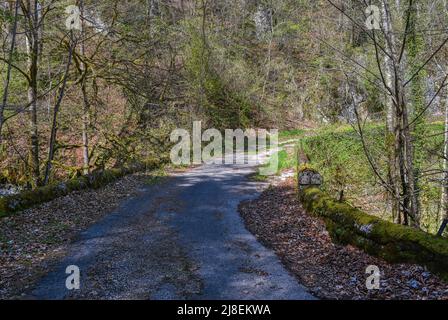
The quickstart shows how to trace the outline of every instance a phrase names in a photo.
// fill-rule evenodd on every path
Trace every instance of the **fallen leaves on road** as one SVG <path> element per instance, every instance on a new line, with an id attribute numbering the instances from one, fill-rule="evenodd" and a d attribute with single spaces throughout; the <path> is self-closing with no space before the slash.
<path id="1" fill-rule="evenodd" d="M 35 281 L 49 269 L 54 261 L 65 255 L 65 246 L 73 240 L 77 234 L 113 210 L 123 199 L 136 194 L 148 179 L 148 175 L 141 173 L 127 176 L 99 190 L 85 190 L 76 192 L 0 220 L 0 299 L 9 299 L 19 297 L 32 286 Z"/>
<path id="2" fill-rule="evenodd" d="M 323 221 L 306 213 L 301 207 L 297 197 L 294 179 L 289 179 L 270 187 L 258 199 L 245 202 L 240 205 L 240 212 L 248 228 L 261 242 L 275 251 L 285 265 L 312 294 L 321 299 L 420 299 L 424 300 L 437 299 L 448 300 L 448 284 L 444 282 L 421 266 L 400 264 L 390 264 L 380 259 L 373 257 L 354 247 L 337 245 L 333 243 Z M 366 286 L 367 277 L 366 270 L 369 265 L 377 265 L 381 272 L 381 285 L 379 290 L 368 290 Z"/>

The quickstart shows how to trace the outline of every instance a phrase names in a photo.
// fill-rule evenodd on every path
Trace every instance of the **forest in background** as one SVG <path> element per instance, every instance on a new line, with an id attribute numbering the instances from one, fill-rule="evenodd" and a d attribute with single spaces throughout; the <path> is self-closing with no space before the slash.
<path id="1" fill-rule="evenodd" d="M 29 189 L 100 170 L 162 157 L 170 149 L 169 134 L 174 128 L 190 128 L 194 120 L 203 120 L 203 127 L 226 128 L 327 129 L 305 138 L 304 147 L 313 163 L 324 171 L 331 192 L 360 200 L 366 194 L 375 194 L 369 204 L 382 206 L 371 211 L 398 223 L 410 225 L 434 232 L 448 213 L 448 107 L 446 83 L 448 78 L 447 41 L 448 5 L 446 0 L 406 0 L 387 1 L 341 0 L 241 0 L 229 1 L 207 0 L 149 0 L 109 1 L 20 0 L 0 2 L 1 35 L 0 176 L 1 183 Z M 76 5 L 81 15 L 80 28 L 68 30 L 65 24 L 73 13 L 67 7 Z M 379 8 L 381 19 L 375 29 L 366 25 L 374 11 L 365 11 L 371 4 Z"/>

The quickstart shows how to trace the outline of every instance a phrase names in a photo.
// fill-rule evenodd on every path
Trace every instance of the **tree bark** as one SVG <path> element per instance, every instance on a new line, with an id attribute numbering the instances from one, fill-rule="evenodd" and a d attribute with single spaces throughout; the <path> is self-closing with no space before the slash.
<path id="1" fill-rule="evenodd" d="M 440 223 L 442 223 L 444 219 L 448 219 L 448 96 L 445 101 L 445 123 L 444 130 L 445 128 L 444 136 L 444 140 L 443 163 L 443 176 L 442 185 L 441 206 Z"/>
<path id="2" fill-rule="evenodd" d="M 2 131 L 4 119 L 4 112 L 7 103 L 9 91 L 9 87 L 11 75 L 12 63 L 13 55 L 15 47 L 17 30 L 18 11 L 19 7 L 19 0 L 16 0 L 14 8 L 14 20 L 12 28 L 10 33 L 11 37 L 11 41 L 8 60 L 7 73 L 4 82 L 4 87 L 2 103 L 0 107 L 0 145 L 2 142 Z"/>
<path id="3" fill-rule="evenodd" d="M 397 134 L 396 111 L 393 98 L 387 94 L 386 99 L 386 146 L 388 161 L 388 182 L 393 192 L 390 196 L 392 211 L 392 216 L 395 223 L 401 224 L 402 220 L 400 200 L 400 189 L 398 183 L 400 179 L 397 149 Z M 394 67 L 392 59 L 386 55 L 384 57 L 384 74 L 386 85 L 390 88 L 394 88 Z M 392 31 L 391 17 L 384 1 L 382 4 L 383 10 L 386 14 L 383 20 L 383 29 L 385 35 L 391 37 L 390 41 L 394 42 L 394 37 Z"/>
<path id="4" fill-rule="evenodd" d="M 57 127 L 57 118 L 61 103 L 64 96 L 68 77 L 73 55 L 75 45 L 71 43 L 74 39 L 70 39 L 68 60 L 67 62 L 63 79 L 59 92 L 58 98 L 54 108 L 52 125 L 51 132 L 49 147 L 48 157 L 45 172 L 44 185 L 47 185 L 49 181 L 52 168 L 52 162 L 54 158 L 55 145 L 56 141 Z M 71 34 L 69 38 L 72 38 Z"/>
<path id="5" fill-rule="evenodd" d="M 38 125 L 37 110 L 37 91 L 38 63 L 39 40 L 38 37 L 38 0 L 29 0 L 28 2 L 26 18 L 28 23 L 29 30 L 26 34 L 26 41 L 28 61 L 29 84 L 28 85 L 28 97 L 30 120 L 30 141 L 29 162 L 29 166 L 31 170 L 31 183 L 32 187 L 36 187 L 40 185 L 40 173 L 39 150 Z"/>
<path id="6" fill-rule="evenodd" d="M 88 129 L 89 127 L 89 115 L 90 105 L 89 103 L 86 85 L 87 77 L 87 66 L 84 60 L 81 60 L 81 71 L 82 73 L 81 88 L 83 99 L 83 104 L 82 127 L 82 141 L 83 163 L 83 173 L 88 174 L 90 170 L 89 145 Z M 85 35 L 84 10 L 84 2 L 85 1 L 81 0 L 79 4 L 82 18 L 81 25 L 81 39 L 80 54 L 83 59 L 85 58 L 85 45 L 84 41 Z"/>
<path id="7" fill-rule="evenodd" d="M 394 35 L 392 23 L 392 15 L 387 1 L 383 1 L 383 8 L 385 16 L 384 23 L 384 33 L 389 51 L 390 64 L 392 68 L 393 76 L 392 78 L 393 104 L 395 111 L 395 115 L 394 144 L 395 148 L 393 157 L 395 162 L 398 161 L 398 165 L 401 182 L 401 191 L 396 197 L 402 195 L 401 206 L 400 210 L 403 217 L 402 223 L 408 225 L 410 216 L 413 227 L 419 227 L 420 221 L 415 174 L 413 144 L 411 134 L 411 129 L 409 123 L 409 118 L 408 105 L 405 94 L 404 75 L 405 75 L 404 68 L 405 63 L 403 57 L 404 51 L 404 43 L 399 51 L 399 46 Z M 408 10 L 412 9 L 412 1 L 410 1 Z M 403 38 L 403 44 L 406 40 L 407 34 Z M 393 173 L 394 175 L 398 172 L 394 169 Z M 407 19 L 412 18 L 408 14 Z M 411 21 L 407 20 L 406 25 Z"/>

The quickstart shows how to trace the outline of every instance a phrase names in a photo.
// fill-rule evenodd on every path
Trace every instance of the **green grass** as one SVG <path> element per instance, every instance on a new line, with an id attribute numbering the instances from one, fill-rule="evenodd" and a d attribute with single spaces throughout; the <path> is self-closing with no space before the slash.
<path id="1" fill-rule="evenodd" d="M 168 174 L 165 168 L 162 167 L 162 168 L 154 170 L 155 171 L 150 172 L 147 179 L 145 181 L 146 184 L 149 185 L 153 185 L 159 183 L 168 177 Z"/>
<path id="2" fill-rule="evenodd" d="M 374 174 L 368 162 L 362 146 L 361 140 L 357 132 L 351 126 L 327 126 L 300 140 L 304 150 L 311 160 L 311 166 L 320 172 L 324 178 L 324 190 L 335 198 L 343 190 L 347 200 L 369 212 L 387 220 L 391 220 L 391 213 L 384 196 L 384 191 Z M 435 154 L 441 152 L 443 143 L 443 135 L 444 127 L 442 122 L 435 122 L 426 125 L 425 139 L 419 144 L 423 147 L 415 149 L 416 157 L 423 159 L 421 166 L 423 170 L 441 169 L 441 158 Z M 434 182 L 435 176 L 421 178 L 419 182 L 421 188 L 422 228 L 433 233 L 437 227 L 437 212 L 440 195 L 440 185 Z M 364 132 L 368 148 L 377 165 L 383 177 L 387 177 L 387 155 L 385 147 L 385 126 L 370 123 L 364 128 Z"/>
<path id="3" fill-rule="evenodd" d="M 255 173 L 250 175 L 249 178 L 250 180 L 254 181 L 263 182 L 267 181 L 269 177 L 265 175 L 260 175 L 259 172 L 257 172 Z"/>
<path id="4" fill-rule="evenodd" d="M 279 139 L 282 140 L 290 139 L 300 137 L 304 135 L 306 131 L 302 129 L 294 129 L 296 130 L 283 131 L 279 133 Z"/>
<path id="5" fill-rule="evenodd" d="M 321 173 L 324 178 L 324 190 L 333 197 L 338 197 L 343 190 L 345 197 L 352 204 L 386 220 L 391 220 L 391 213 L 386 200 L 384 190 L 380 185 L 371 168 L 364 152 L 359 134 L 349 125 L 331 125 L 312 131 L 296 130 L 280 132 L 281 141 L 297 139 L 297 144 L 303 147 L 304 151 L 310 159 L 310 165 Z M 425 125 L 425 138 L 415 148 L 416 159 L 421 159 L 421 170 L 440 170 L 442 161 L 439 155 L 443 149 L 443 142 L 444 122 L 431 122 Z M 434 181 L 434 176 L 420 178 L 419 184 L 421 189 L 422 227 L 426 231 L 435 232 L 438 227 L 437 214 L 440 198 L 440 185 Z M 372 123 L 364 126 L 364 134 L 368 148 L 377 165 L 383 177 L 387 176 L 387 156 L 385 148 L 385 129 L 384 125 Z M 279 154 L 279 168 L 278 173 L 286 169 L 296 168 L 297 164 L 294 153 L 282 151 Z M 267 177 L 256 177 L 261 180 Z"/>
<path id="6" fill-rule="evenodd" d="M 279 160 L 277 174 L 279 174 L 283 171 L 287 169 L 295 168 L 297 165 L 297 160 L 295 157 L 295 152 L 288 152 L 284 150 L 283 150 L 278 153 L 278 162 Z"/>
<path id="7" fill-rule="evenodd" d="M 282 171 L 287 170 L 285 169 L 295 168 L 297 164 L 297 160 L 295 158 L 293 153 L 290 153 L 284 150 L 279 151 L 275 154 L 278 156 L 278 166 L 277 170 L 276 175 L 280 175 Z M 258 171 L 257 173 L 251 176 L 251 179 L 257 181 L 266 181 L 269 177 L 265 175 L 261 175 Z M 274 160 L 273 159 L 274 155 L 272 155 L 269 159 L 268 163 L 264 164 L 261 168 L 269 168 Z"/>

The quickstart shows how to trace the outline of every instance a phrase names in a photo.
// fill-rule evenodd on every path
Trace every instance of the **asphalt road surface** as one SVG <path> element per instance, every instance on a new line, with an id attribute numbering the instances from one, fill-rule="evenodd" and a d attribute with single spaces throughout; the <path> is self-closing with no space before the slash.
<path id="1" fill-rule="evenodd" d="M 264 183 L 251 181 L 247 176 L 257 169 L 254 165 L 236 165 L 203 165 L 187 172 L 178 173 L 155 185 L 147 186 L 138 196 L 128 199 L 116 210 L 81 234 L 69 248 L 67 255 L 48 275 L 44 276 L 35 289 L 27 297 L 31 299 L 144 299 L 157 300 L 210 299 L 214 300 L 229 299 L 235 300 L 314 299 L 282 265 L 274 253 L 260 244 L 252 234 L 246 230 L 237 210 L 240 201 L 256 198 L 262 190 L 268 186 Z M 80 290 L 70 290 L 66 289 L 66 268 L 72 264 L 80 268 Z"/>

